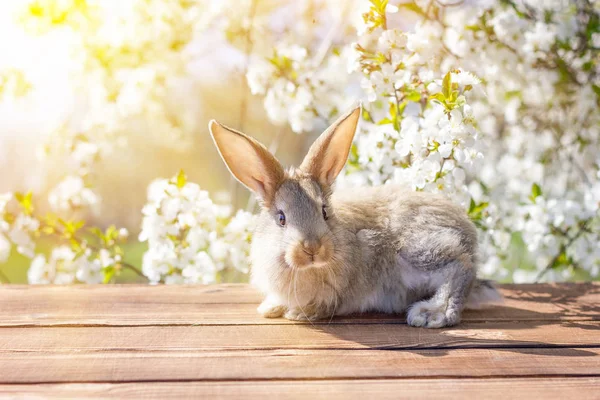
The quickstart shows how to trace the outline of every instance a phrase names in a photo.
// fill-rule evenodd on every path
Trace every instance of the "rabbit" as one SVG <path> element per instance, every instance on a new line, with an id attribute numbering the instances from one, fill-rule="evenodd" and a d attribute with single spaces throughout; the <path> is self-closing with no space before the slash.
<path id="1" fill-rule="evenodd" d="M 264 317 L 314 321 L 363 312 L 406 313 L 408 324 L 415 327 L 439 328 L 458 324 L 464 307 L 477 307 L 481 304 L 500 300 L 501 296 L 491 281 L 477 280 L 477 233 L 474 225 L 463 210 L 442 196 L 414 191 L 393 185 L 333 191 L 334 181 L 345 165 L 361 114 L 360 105 L 335 121 L 312 145 L 299 168 L 284 169 L 276 158 L 257 140 L 211 120 L 209 129 L 215 145 L 231 174 L 258 197 L 262 207 L 251 244 L 251 283 L 266 295 L 257 310 Z"/>

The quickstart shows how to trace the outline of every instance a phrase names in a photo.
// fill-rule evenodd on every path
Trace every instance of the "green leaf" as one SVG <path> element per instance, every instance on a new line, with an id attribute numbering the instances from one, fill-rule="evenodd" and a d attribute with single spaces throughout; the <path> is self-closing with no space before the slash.
<path id="1" fill-rule="evenodd" d="M 507 91 L 505 94 L 505 99 L 508 100 L 514 98 L 521 98 L 521 91 L 517 90 L 510 90 L 512 91 Z"/>
<path id="2" fill-rule="evenodd" d="M 442 92 L 446 99 L 447 98 L 451 98 L 452 89 L 451 74 L 449 71 L 444 77 L 443 79 L 442 88 Z"/>
<path id="3" fill-rule="evenodd" d="M 552 264 L 551 268 L 557 268 L 563 266 L 568 266 L 572 264 L 571 261 L 564 251 L 562 251 L 557 257 L 553 264 Z"/>
<path id="4" fill-rule="evenodd" d="M 117 270 L 113 267 L 111 266 L 104 269 L 104 276 L 103 283 L 106 284 L 110 282 L 114 276 L 116 271 Z"/>
<path id="5" fill-rule="evenodd" d="M 111 225 L 106 229 L 105 236 L 108 241 L 113 240 L 115 240 L 118 236 L 118 231 L 114 225 Z"/>
<path id="6" fill-rule="evenodd" d="M 335 108 L 332 108 L 328 115 L 328 118 L 331 119 L 332 119 L 339 114 L 339 111 L 337 107 L 333 107 Z M 316 109 L 315 112 L 316 113 L 317 113 Z"/>
<path id="7" fill-rule="evenodd" d="M 12 224 L 16 219 L 16 216 L 14 214 L 10 213 L 6 213 L 4 216 L 4 221 L 8 223 L 8 224 Z"/>
<path id="8" fill-rule="evenodd" d="M 411 92 L 406 95 L 406 100 L 415 102 L 419 102 L 421 98 L 421 93 L 416 90 Z"/>
<path id="9" fill-rule="evenodd" d="M 398 115 L 403 115 L 405 109 L 408 102 L 409 101 L 405 100 L 401 102 L 398 107 Z M 400 120 L 398 117 L 398 121 Z"/>
<path id="10" fill-rule="evenodd" d="M 476 206 L 476 207 L 474 211 L 475 213 L 482 214 L 484 210 L 488 207 L 489 203 L 487 202 L 483 202 Z"/>
<path id="11" fill-rule="evenodd" d="M 41 232 L 47 235 L 51 235 L 56 232 L 55 231 L 54 227 L 49 226 L 45 226 L 41 228 Z"/>
<path id="12" fill-rule="evenodd" d="M 183 169 L 181 169 L 178 174 L 176 178 L 176 186 L 180 189 L 181 189 L 186 185 L 187 181 L 187 177 Z"/>
<path id="13" fill-rule="evenodd" d="M 395 102 L 390 102 L 389 105 L 389 112 L 393 120 L 397 115 L 397 108 Z"/>
<path id="14" fill-rule="evenodd" d="M 430 101 L 431 100 L 436 100 L 442 104 L 445 102 L 446 98 L 443 93 L 436 93 L 429 96 Z"/>
<path id="15" fill-rule="evenodd" d="M 25 194 L 19 193 L 20 192 L 15 193 L 15 197 L 18 203 L 23 211 L 26 215 L 30 215 L 33 213 L 34 209 L 32 201 L 32 192 L 30 191 Z"/>
<path id="16" fill-rule="evenodd" d="M 358 149 L 357 145 L 354 142 L 351 147 L 350 156 L 351 160 L 355 160 L 357 161 L 359 156 Z"/>
<path id="17" fill-rule="evenodd" d="M 74 238 L 68 239 L 71 246 L 71 249 L 76 253 L 77 253 L 83 250 L 81 244 Z"/>
<path id="18" fill-rule="evenodd" d="M 51 227 L 57 227 L 58 223 L 58 216 L 55 214 L 51 213 L 47 213 L 45 217 L 43 218 L 43 222 L 47 225 Z"/>
<path id="19" fill-rule="evenodd" d="M 372 4 L 374 9 L 380 14 L 384 14 L 385 12 L 385 10 L 389 0 L 370 0 L 371 4 Z"/>
<path id="20" fill-rule="evenodd" d="M 77 228 L 79 224 L 78 222 L 69 221 L 64 224 L 65 229 L 68 233 L 73 234 L 79 229 Z"/>
<path id="21" fill-rule="evenodd" d="M 104 242 L 105 241 L 105 237 L 104 234 L 101 229 L 100 229 L 96 227 L 92 227 L 87 230 L 99 239 Z"/>
<path id="22" fill-rule="evenodd" d="M 469 207 L 468 212 L 469 214 L 475 209 L 476 205 L 476 204 L 473 198 L 471 198 Z"/>
<path id="23" fill-rule="evenodd" d="M 426 16 L 426 15 L 425 11 L 414 2 L 410 2 L 412 3 L 408 3 L 398 4 L 398 7 L 402 7 L 407 9 L 421 16 Z"/>
<path id="24" fill-rule="evenodd" d="M 480 221 L 484 215 L 484 210 L 488 207 L 489 203 L 487 202 L 482 202 L 478 204 L 477 205 L 473 199 L 471 199 L 468 212 L 469 217 L 474 221 Z"/>
<path id="25" fill-rule="evenodd" d="M 175 235 L 171 234 L 167 234 L 166 237 L 173 242 L 178 243 L 179 241 L 179 237 Z"/>
<path id="26" fill-rule="evenodd" d="M 374 122 L 372 117 L 369 111 L 364 108 L 362 110 L 362 117 L 365 121 L 370 122 Z"/>
<path id="27" fill-rule="evenodd" d="M 536 198 L 542 195 L 542 191 L 540 187 L 537 183 L 534 183 L 532 186 L 531 190 L 531 194 L 529 198 L 532 202 L 535 202 Z"/>

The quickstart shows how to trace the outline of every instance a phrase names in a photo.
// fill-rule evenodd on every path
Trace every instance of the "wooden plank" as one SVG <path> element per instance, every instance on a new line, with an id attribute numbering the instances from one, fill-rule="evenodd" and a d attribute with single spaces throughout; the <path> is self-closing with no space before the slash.
<path id="1" fill-rule="evenodd" d="M 32 385 L 0 385 L 0 396 L 28 398 L 34 397 L 57 398 L 136 398 L 153 399 L 206 398 L 255 399 L 273 398 L 298 399 L 309 398 L 313 399 L 424 398 L 432 399 L 469 398 L 501 399 L 512 398 L 542 398 L 546 400 L 574 398 L 585 400 L 600 398 L 600 377 L 580 378 L 564 377 L 551 379 L 537 378 L 493 379 L 433 379 L 372 380 L 294 381 L 215 382 L 171 382 L 108 384 L 54 384 Z"/>
<path id="2" fill-rule="evenodd" d="M 557 349 L 478 349 L 389 351 L 367 350 L 263 350 L 206 352 L 158 351 L 147 352 L 121 351 L 98 353 L 0 353 L 0 383 L 50 383 L 160 381 L 215 380 L 321 379 L 400 378 L 443 378 L 543 376 L 547 377 L 600 375 L 600 348 L 580 349 L 561 348 Z"/>
<path id="3" fill-rule="evenodd" d="M 260 294 L 247 285 L 236 284 L 209 286 L 146 286 L 135 285 L 59 286 L 23 286 L 5 285 L 0 288 L 0 326 L 69 326 L 86 325 L 115 326 L 144 325 L 291 324 L 283 319 L 264 319 L 257 314 L 255 309 L 261 298 Z M 506 300 L 504 306 L 496 306 L 486 309 L 465 312 L 463 320 L 467 322 L 500 321 L 587 321 L 600 320 L 600 283 L 579 284 L 523 285 L 506 285 L 501 288 Z M 350 318 L 336 318 L 331 322 L 336 324 L 363 323 L 404 323 L 404 316 L 363 315 Z"/>
<path id="4" fill-rule="evenodd" d="M 323 325 L 313 326 L 305 324 L 289 325 L 190 326 L 134 327 L 97 327 L 79 328 L 65 327 L 25 328 L 0 328 L 0 352 L 33 352 L 42 350 L 50 353 L 65 352 L 126 350 L 131 351 L 187 351 L 202 350 L 207 351 L 269 349 L 389 349 L 506 348 L 524 347 L 533 348 L 558 346 L 563 347 L 600 347 L 600 322 L 588 321 L 553 323 L 519 322 L 466 323 L 456 327 L 437 330 L 410 327 L 406 325 Z"/>

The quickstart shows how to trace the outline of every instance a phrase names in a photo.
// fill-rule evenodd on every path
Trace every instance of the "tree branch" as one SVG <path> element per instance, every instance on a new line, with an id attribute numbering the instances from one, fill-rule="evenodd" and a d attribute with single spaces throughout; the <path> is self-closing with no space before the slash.
<path id="1" fill-rule="evenodd" d="M 253 46 L 252 33 L 254 25 L 254 21 L 258 0 L 252 0 L 249 12 L 249 25 L 246 32 L 246 39 L 245 50 L 246 60 L 244 69 L 241 77 L 240 84 L 241 97 L 238 121 L 238 130 L 243 131 L 246 119 L 248 99 L 248 91 L 246 79 L 250 63 L 250 59 Z M 232 203 L 235 204 L 237 199 L 238 181 L 232 176 L 230 176 L 229 189 Z"/>
<path id="2" fill-rule="evenodd" d="M 0 279 L 2 282 L 3 283 L 11 283 L 10 279 L 7 276 L 1 269 L 0 271 Z"/>
<path id="3" fill-rule="evenodd" d="M 562 254 L 566 251 L 568 247 L 584 233 L 587 232 L 587 226 L 589 220 L 584 222 L 579 231 L 574 235 L 568 239 L 567 243 L 562 244 L 558 252 L 550 261 L 544 269 L 539 272 L 535 279 L 535 283 L 539 283 L 541 279 L 547 272 L 551 270 L 556 262 Z"/>
<path id="4" fill-rule="evenodd" d="M 138 276 L 145 278 L 144 279 L 148 281 L 148 278 L 136 267 L 122 260 L 115 263 L 135 272 Z M 94 245 L 89 243 L 88 241 L 83 239 L 79 236 L 75 235 L 72 237 L 80 243 L 85 243 L 85 246 L 98 253 L 101 249 L 98 247 Z"/>
<path id="5" fill-rule="evenodd" d="M 119 264 L 127 269 L 128 269 L 134 272 L 140 277 L 144 278 L 147 282 L 148 280 L 148 278 L 136 267 L 128 263 L 121 261 L 117 263 Z"/>

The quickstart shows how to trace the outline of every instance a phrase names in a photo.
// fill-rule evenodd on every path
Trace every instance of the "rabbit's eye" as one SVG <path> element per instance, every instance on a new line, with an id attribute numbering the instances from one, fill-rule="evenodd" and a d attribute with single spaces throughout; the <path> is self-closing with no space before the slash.
<path id="1" fill-rule="evenodd" d="M 284 211 L 278 211 L 278 221 L 281 226 L 284 226 L 286 223 L 286 218 L 284 213 L 282 212 Z"/>
<path id="2" fill-rule="evenodd" d="M 326 207 L 324 204 L 322 207 L 322 212 L 324 220 L 328 220 L 328 216 L 327 214 Z"/>

